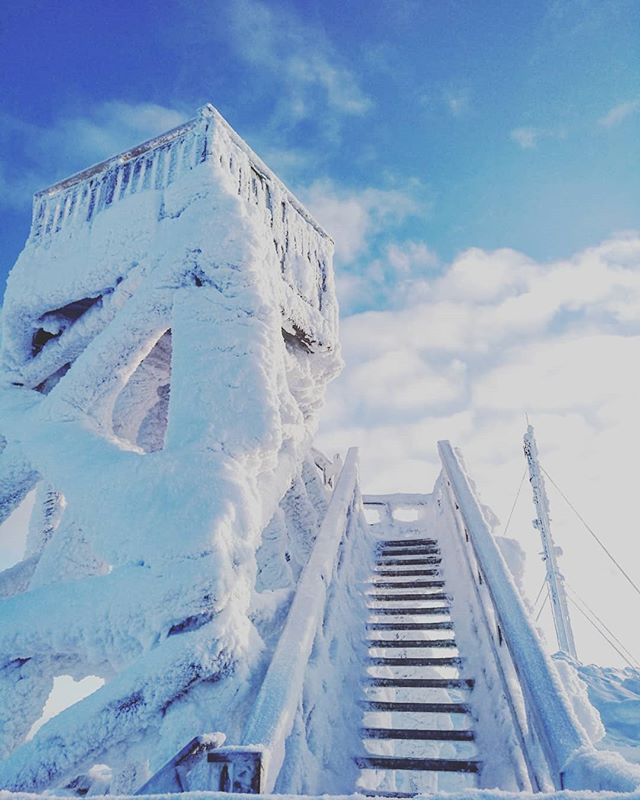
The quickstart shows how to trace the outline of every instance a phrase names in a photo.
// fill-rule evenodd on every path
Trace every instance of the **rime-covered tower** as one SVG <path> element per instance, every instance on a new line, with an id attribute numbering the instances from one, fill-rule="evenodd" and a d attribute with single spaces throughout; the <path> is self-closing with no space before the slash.
<path id="1" fill-rule="evenodd" d="M 211 105 L 190 122 L 36 194 L 30 236 L 10 276 L 4 306 L 2 346 L 0 509 L 4 519 L 34 486 L 36 497 L 25 560 L 0 576 L 0 651 L 4 658 L 0 678 L 0 785 L 35 790 L 62 784 L 98 762 L 117 765 L 113 791 L 135 789 L 148 775 L 150 753 L 165 760 L 198 730 L 209 731 L 220 709 L 240 726 L 253 670 L 259 669 L 271 618 L 278 613 L 272 592 L 293 584 L 326 501 L 322 477 L 310 454 L 311 438 L 326 384 L 340 369 L 331 239 Z M 103 676 L 107 685 L 48 724 L 31 743 L 23 739 L 40 715 L 55 674 Z"/>

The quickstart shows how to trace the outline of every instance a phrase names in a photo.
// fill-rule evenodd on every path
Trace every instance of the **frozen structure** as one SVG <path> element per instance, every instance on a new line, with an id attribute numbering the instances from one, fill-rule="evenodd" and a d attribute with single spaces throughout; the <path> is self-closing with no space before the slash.
<path id="1" fill-rule="evenodd" d="M 530 621 L 457 453 L 441 442 L 442 474 L 432 494 L 360 498 L 355 450 L 332 463 L 311 447 L 325 386 L 341 369 L 330 237 L 210 105 L 186 124 L 37 194 L 30 236 L 9 278 L 3 315 L 1 386 L 0 518 L 6 518 L 32 489 L 36 498 L 24 558 L 0 577 L 0 789 L 73 795 L 170 793 L 197 790 L 261 793 L 411 793 L 456 787 L 447 776 L 478 786 L 526 792 L 573 788 L 631 790 L 640 786 L 639 770 L 592 747 L 589 708 L 567 694 Z M 101 676 L 104 686 L 46 722 L 31 739 L 56 675 Z M 470 719 L 464 730 L 452 720 Z M 378 520 L 367 525 L 364 509 Z"/>
<path id="2" fill-rule="evenodd" d="M 32 789 L 50 785 L 100 751 L 107 762 L 119 747 L 126 756 L 124 787 L 135 784 L 139 758 L 131 742 L 153 726 L 153 752 L 175 753 L 184 734 L 175 718 L 212 703 L 226 709 L 244 703 L 252 671 L 261 668 L 260 619 L 275 617 L 302 565 L 316 518 L 326 510 L 324 486 L 309 447 L 325 384 L 340 369 L 331 239 L 210 106 L 195 119 L 167 134 L 47 189 L 35 198 L 31 234 L 7 284 L 2 340 L 2 421 L 6 442 L 0 458 L 1 511 L 4 517 L 35 484 L 37 493 L 25 560 L 3 575 L 0 648 L 5 660 L 0 677 L 0 756 L 7 758 L 2 781 Z M 40 715 L 55 674 L 104 676 L 107 686 L 27 744 L 15 749 Z M 264 610 L 260 589 L 269 589 L 270 608 Z"/>

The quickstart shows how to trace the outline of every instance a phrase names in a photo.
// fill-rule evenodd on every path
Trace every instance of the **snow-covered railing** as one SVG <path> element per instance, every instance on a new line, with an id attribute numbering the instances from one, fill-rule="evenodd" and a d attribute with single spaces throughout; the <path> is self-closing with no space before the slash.
<path id="1" fill-rule="evenodd" d="M 330 238 L 308 211 L 250 148 L 211 104 L 206 104 L 199 111 L 197 116 L 162 134 L 58 182 L 36 193 L 34 199 L 31 236 L 36 237 L 42 234 L 60 230 L 66 221 L 85 212 L 87 221 L 113 202 L 146 189 L 160 189 L 172 184 L 180 173 L 217 156 L 220 165 L 238 177 L 238 193 L 257 205 L 262 204 L 274 211 L 270 204 L 271 186 L 276 184 L 284 201 L 323 238 Z M 237 165 L 231 157 L 225 165 L 221 160 L 221 153 L 216 151 L 213 133 L 216 127 L 223 129 L 235 150 L 248 156 L 254 176 L 238 174 Z"/>
<path id="2" fill-rule="evenodd" d="M 357 448 L 351 448 L 348 452 L 310 556 L 300 576 L 285 624 L 243 734 L 241 743 L 209 748 L 206 755 L 210 768 L 206 775 L 207 785 L 203 785 L 202 766 L 194 761 L 195 783 L 182 773 L 182 789 L 253 793 L 272 793 L 284 760 L 287 739 L 292 730 L 296 713 L 303 693 L 305 673 L 315 639 L 324 616 L 328 590 L 335 575 L 341 545 L 349 527 L 349 522 L 359 500 Z M 180 790 L 167 785 L 180 770 L 180 765 L 173 759 L 137 793 L 146 794 Z M 203 752 L 201 740 L 195 740 L 175 757 L 182 759 Z"/>
<path id="3" fill-rule="evenodd" d="M 252 216 L 258 216 L 268 227 L 284 280 L 304 302 L 317 312 L 322 312 L 327 288 L 333 243 L 330 237 L 300 202 L 230 126 L 211 104 L 201 107 L 196 117 L 163 134 L 59 182 L 35 194 L 29 242 L 34 245 L 69 228 L 93 224 L 96 217 L 112 206 L 136 194 L 164 190 L 199 165 L 207 163 L 230 182 Z M 299 322 L 294 318 L 291 333 L 300 337 Z M 310 331 L 304 331 L 308 340 Z"/>
<path id="4" fill-rule="evenodd" d="M 480 615 L 489 629 L 497 670 L 512 714 L 515 729 L 534 791 L 570 788 L 627 792 L 640 788 L 640 768 L 626 763 L 620 756 L 595 750 L 573 712 L 552 661 L 546 653 L 488 525 L 465 471 L 449 442 L 438 443 L 446 491 L 471 578 L 476 583 L 476 595 L 482 607 Z"/>

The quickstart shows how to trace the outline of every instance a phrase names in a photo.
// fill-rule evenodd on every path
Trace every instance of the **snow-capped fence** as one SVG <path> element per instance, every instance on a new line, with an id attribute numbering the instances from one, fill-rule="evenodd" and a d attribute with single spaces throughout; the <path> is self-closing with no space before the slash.
<path id="1" fill-rule="evenodd" d="M 285 757 L 285 745 L 292 728 L 303 690 L 305 674 L 315 639 L 324 616 L 328 591 L 335 575 L 342 543 L 349 528 L 350 517 L 356 510 L 360 501 L 358 477 L 358 448 L 351 448 L 348 452 L 310 556 L 300 576 L 284 627 L 256 699 L 241 742 L 221 747 L 203 745 L 201 737 L 190 744 L 139 790 L 138 794 L 151 794 L 172 791 L 198 790 L 255 793 L 269 793 L 273 790 Z M 202 764 L 205 753 L 210 769 L 203 771 Z M 185 757 L 189 758 L 188 770 L 183 769 Z M 189 780 L 188 771 L 193 772 L 193 780 Z"/>
<path id="2" fill-rule="evenodd" d="M 544 649 L 489 527 L 464 469 L 449 442 L 443 441 L 438 446 L 443 468 L 443 478 L 460 545 L 468 568 L 468 578 L 475 583 L 475 596 L 479 606 L 477 618 L 484 621 L 485 631 L 479 633 L 488 635 L 497 673 L 512 715 L 513 725 L 533 791 L 551 791 L 555 789 L 581 789 L 631 792 L 640 788 L 640 767 L 628 764 L 618 755 L 595 750 L 572 710 L 554 665 Z"/>

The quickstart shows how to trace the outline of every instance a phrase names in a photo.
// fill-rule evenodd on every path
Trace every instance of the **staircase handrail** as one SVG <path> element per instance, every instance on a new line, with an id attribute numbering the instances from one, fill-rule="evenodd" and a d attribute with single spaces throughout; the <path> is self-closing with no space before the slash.
<path id="1" fill-rule="evenodd" d="M 460 516 L 480 570 L 480 580 L 484 581 L 490 597 L 499 629 L 495 638 L 506 645 L 522 691 L 528 718 L 539 742 L 556 788 L 593 789 L 616 791 L 631 791 L 640 785 L 640 771 L 628 765 L 622 787 L 607 762 L 617 756 L 596 751 L 574 714 L 552 661 L 545 651 L 504 559 L 490 530 L 478 500 L 457 455 L 448 441 L 440 441 L 438 445 L 445 480 L 455 500 L 456 511 Z"/>
<path id="2" fill-rule="evenodd" d="M 300 576 L 284 627 L 256 701 L 253 712 L 245 729 L 243 740 L 246 744 L 262 746 L 269 753 L 264 765 L 263 792 L 272 791 L 284 758 L 286 740 L 292 729 L 299 700 L 302 695 L 305 672 L 317 632 L 324 615 L 327 593 L 335 568 L 340 544 L 346 532 L 350 513 L 358 488 L 358 449 L 352 447 L 348 452 L 310 556 Z"/>

